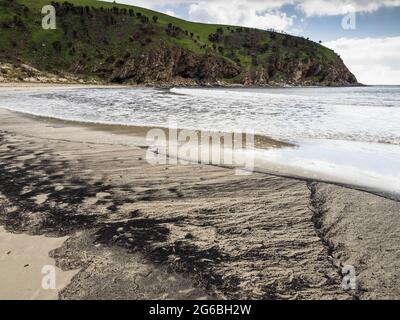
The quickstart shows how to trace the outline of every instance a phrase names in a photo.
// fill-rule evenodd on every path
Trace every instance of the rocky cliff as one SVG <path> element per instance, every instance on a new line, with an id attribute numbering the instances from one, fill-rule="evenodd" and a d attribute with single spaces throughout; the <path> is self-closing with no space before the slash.
<path id="1" fill-rule="evenodd" d="M 304 62 L 298 61 L 292 61 L 276 68 L 285 77 L 279 80 L 273 78 L 267 68 L 263 67 L 256 70 L 243 71 L 238 65 L 230 61 L 211 54 L 198 55 L 180 48 L 163 46 L 158 49 L 143 53 L 136 57 L 130 57 L 116 64 L 107 65 L 91 71 L 95 74 L 99 72 L 111 82 L 142 84 L 157 84 L 206 85 L 241 84 L 249 86 L 284 85 L 298 85 L 345 86 L 357 84 L 357 80 L 344 64 L 337 66 L 324 67 L 318 60 Z"/>
<path id="2" fill-rule="evenodd" d="M 112 82 L 125 83 L 123 82 L 152 84 L 153 83 L 164 84 L 198 84 L 215 83 L 224 79 L 231 79 L 239 75 L 241 70 L 237 65 L 220 57 L 211 54 L 197 55 L 187 50 L 175 47 L 162 46 L 160 48 L 146 52 L 136 57 L 130 57 L 116 66 L 116 65 L 109 66 L 104 70 L 106 76 Z M 99 70 L 92 70 L 96 73 Z"/>

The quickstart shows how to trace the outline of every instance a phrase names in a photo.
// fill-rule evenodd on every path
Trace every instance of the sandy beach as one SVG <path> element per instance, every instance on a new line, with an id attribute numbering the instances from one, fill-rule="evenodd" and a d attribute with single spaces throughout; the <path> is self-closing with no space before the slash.
<path id="1" fill-rule="evenodd" d="M 63 271 L 55 266 L 55 260 L 49 257 L 49 252 L 58 248 L 67 240 L 67 237 L 50 238 L 43 236 L 33 236 L 22 234 L 14 234 L 6 231 L 0 226 L 0 281 L 1 285 L 0 292 L 0 300 L 51 300 L 58 299 L 58 294 L 71 280 L 76 273 L 75 271 Z M 54 270 L 55 274 L 55 278 L 54 287 L 42 279 Z"/>
<path id="2" fill-rule="evenodd" d="M 31 264 L 26 257 L 35 253 L 34 262 L 37 266 L 55 263 L 60 279 L 56 296 L 61 299 L 376 299 L 400 299 L 400 203 L 374 194 L 334 185 L 257 173 L 238 177 L 231 169 L 199 164 L 177 165 L 151 165 L 146 160 L 147 147 L 142 130 L 81 124 L 28 116 L 2 109 L 0 100 L 0 203 L 1 273 L 15 269 L 13 264 Z M 31 296 L 26 289 L 42 275 L 26 273 L 27 281 L 10 282 L 10 278 L 19 277 L 17 271 L 6 278 L 0 277 L 0 300 L 18 296 L 22 299 L 55 298 L 54 294 Z M 345 291 L 342 287 L 341 269 L 345 265 L 355 266 L 358 289 Z M 13 263 L 7 258 L 8 251 L 15 251 Z M 32 248 L 22 251 L 24 242 Z M 38 241 L 37 252 L 31 247 Z"/>

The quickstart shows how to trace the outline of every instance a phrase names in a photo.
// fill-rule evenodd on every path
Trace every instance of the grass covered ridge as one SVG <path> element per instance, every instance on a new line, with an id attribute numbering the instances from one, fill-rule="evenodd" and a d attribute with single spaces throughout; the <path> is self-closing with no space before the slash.
<path id="1" fill-rule="evenodd" d="M 9 60 L 15 58 L 43 70 L 53 72 L 62 71 L 104 79 L 111 79 L 114 72 L 124 68 L 129 59 L 138 59 L 164 47 L 184 50 L 200 57 L 208 56 L 224 61 L 227 65 L 236 67 L 241 71 L 224 79 L 225 81 L 243 83 L 246 78 L 265 77 L 265 81 L 286 82 L 293 78 L 295 73 L 301 69 L 301 81 L 323 82 L 330 70 L 343 68 L 343 62 L 333 51 L 319 44 L 300 37 L 261 30 L 232 26 L 194 23 L 142 8 L 132 6 L 92 0 L 49 1 L 45 0 L 0 0 L 0 57 Z M 41 26 L 42 17 L 41 8 L 51 3 L 56 7 L 57 17 L 57 30 L 44 30 Z"/>

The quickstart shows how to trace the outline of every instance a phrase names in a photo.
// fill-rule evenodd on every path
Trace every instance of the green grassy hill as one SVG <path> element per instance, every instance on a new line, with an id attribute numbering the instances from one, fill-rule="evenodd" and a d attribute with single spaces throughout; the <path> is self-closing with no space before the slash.
<path id="1" fill-rule="evenodd" d="M 108 82 L 150 84 L 172 84 L 236 83 L 240 84 L 347 85 L 356 84 L 357 80 L 333 51 L 317 43 L 298 37 L 267 31 L 231 26 L 205 24 L 189 22 L 157 12 L 137 7 L 92 0 L 53 1 L 57 14 L 57 30 L 44 30 L 41 25 L 42 17 L 41 8 L 51 2 L 47 0 L 0 0 L 0 60 L 8 62 L 18 61 L 31 65 L 40 70 L 55 73 L 63 72 L 78 75 L 85 78 L 101 79 Z"/>

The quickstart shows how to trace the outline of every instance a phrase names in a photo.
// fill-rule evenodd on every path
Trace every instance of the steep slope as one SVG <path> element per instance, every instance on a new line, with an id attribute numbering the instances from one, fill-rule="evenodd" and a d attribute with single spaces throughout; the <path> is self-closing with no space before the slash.
<path id="1" fill-rule="evenodd" d="M 67 2 L 52 2 L 57 11 L 57 28 L 53 30 L 44 30 L 41 26 L 42 17 L 41 8 L 50 3 L 46 0 L 0 0 L 0 60 L 4 62 L 16 62 L 28 64 L 40 70 L 53 73 L 69 73 L 85 78 L 99 79 L 107 82 L 168 85 L 185 84 L 191 85 L 196 84 L 295 85 L 354 85 L 358 82 L 337 54 L 321 45 L 303 38 L 267 31 L 239 27 L 194 23 L 142 8 L 92 0 L 71 0 Z"/>

